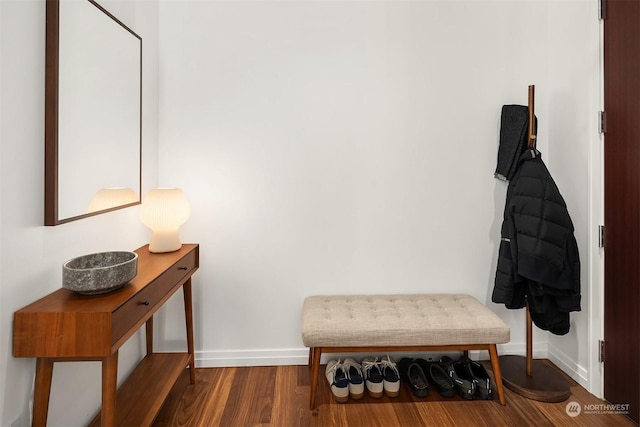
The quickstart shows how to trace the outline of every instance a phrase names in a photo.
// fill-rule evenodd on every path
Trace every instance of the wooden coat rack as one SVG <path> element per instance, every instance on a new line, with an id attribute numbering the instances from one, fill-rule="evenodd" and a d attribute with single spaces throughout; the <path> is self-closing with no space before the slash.
<path id="1" fill-rule="evenodd" d="M 528 303 L 526 309 L 526 356 L 507 355 L 499 357 L 504 385 L 513 391 L 529 399 L 546 402 L 560 402 L 566 400 L 570 395 L 570 387 L 563 374 L 556 368 L 540 360 L 533 360 L 532 320 Z M 529 116 L 528 133 L 528 148 L 535 149 L 537 141 L 534 110 L 535 104 L 535 86 L 531 84 L 528 88 L 528 112 Z"/>

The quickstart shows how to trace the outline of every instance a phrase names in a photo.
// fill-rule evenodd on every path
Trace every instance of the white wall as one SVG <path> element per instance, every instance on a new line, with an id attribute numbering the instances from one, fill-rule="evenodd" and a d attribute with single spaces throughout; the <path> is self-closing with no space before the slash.
<path id="1" fill-rule="evenodd" d="M 561 34 L 562 41 L 550 37 L 546 40 L 550 47 L 548 54 L 548 80 L 554 82 L 546 99 L 549 114 L 548 127 L 548 156 L 550 169 L 570 209 L 580 247 L 582 287 L 582 311 L 571 315 L 571 329 L 569 334 L 560 337 L 549 334 L 549 358 L 566 371 L 572 372 L 575 379 L 594 393 L 601 395 L 600 365 L 597 361 L 597 339 L 602 337 L 601 325 L 602 299 L 598 297 L 603 282 L 600 276 L 603 269 L 602 254 L 597 248 L 597 225 L 603 223 L 601 212 L 603 204 L 600 185 L 602 157 L 600 152 L 601 140 L 597 131 L 597 111 L 602 109 L 601 93 L 600 36 L 600 25 L 597 20 L 597 10 L 595 2 L 582 2 L 560 1 L 549 3 L 548 24 L 552 34 Z M 587 346 L 591 338 L 594 345 Z M 571 27 L 567 28 L 568 21 L 572 21 Z"/>
<path id="2" fill-rule="evenodd" d="M 507 103 L 526 103 L 526 85 L 536 83 L 541 151 L 570 207 L 583 261 L 583 312 L 572 316 L 572 332 L 563 338 L 535 331 L 535 354 L 552 358 L 584 384 L 592 379 L 588 341 L 593 332 L 588 292 L 597 284 L 597 254 L 590 250 L 590 231 L 597 218 L 598 137 L 593 133 L 599 102 L 596 1 L 304 1 L 201 1 L 163 2 L 106 0 L 102 2 L 144 38 L 144 187 L 175 185 L 183 188 L 191 200 L 193 215 L 182 231 L 183 240 L 201 242 L 201 269 L 194 277 L 198 365 L 307 363 L 299 332 L 301 303 L 305 296 L 318 293 L 468 292 L 487 304 L 512 326 L 512 342 L 502 350 L 515 353 L 524 351 L 523 311 L 509 311 L 490 302 L 506 185 L 494 179 L 500 106 Z M 35 362 L 11 357 L 11 317 L 15 310 L 60 287 L 60 264 L 74 255 L 113 248 L 134 249 L 147 241 L 148 231 L 139 223 L 137 207 L 52 228 L 43 227 L 44 2 L 39 0 L 0 0 L 0 325 L 0 425 L 10 425 L 28 410 Z M 84 425 L 99 406 L 99 366 L 89 363 L 68 363 L 55 367 L 49 425 Z M 184 345 L 180 301 L 172 300 L 156 321 L 159 346 L 167 349 Z M 122 348 L 120 376 L 125 376 L 143 351 L 140 335 Z"/>
<path id="3" fill-rule="evenodd" d="M 0 193 L 0 325 L 0 426 L 28 425 L 35 365 L 34 359 L 12 358 L 12 312 L 61 287 L 61 266 L 64 261 L 81 254 L 112 249 L 132 250 L 144 244 L 148 238 L 148 231 L 139 221 L 137 207 L 123 210 L 55 227 L 43 227 L 44 169 L 44 102 L 45 2 L 40 0 L 1 0 L 0 6 Z M 157 142 L 158 111 L 157 107 L 158 57 L 157 38 L 157 3 L 109 0 L 100 2 L 143 37 L 144 61 L 144 118 L 143 125 L 144 163 L 144 187 L 149 188 L 156 185 L 158 161 Z M 100 369 L 98 363 L 58 363 L 54 369 L 49 418 L 49 426 L 86 425 L 100 406 Z M 120 351 L 120 379 L 132 368 L 142 354 L 143 344 L 139 335 Z"/>
<path id="4" fill-rule="evenodd" d="M 361 1 L 245 1 L 194 1 L 160 3 L 160 183 L 182 187 L 192 202 L 192 216 L 182 233 L 202 245 L 195 312 L 198 359 L 200 366 L 307 362 L 299 331 L 302 301 L 306 295 L 328 293 L 465 292 L 478 297 L 512 326 L 512 341 L 501 350 L 510 353 L 524 353 L 524 313 L 490 303 L 506 185 L 493 178 L 497 151 L 500 108 L 505 103 L 527 103 L 527 85 L 536 84 L 539 147 L 569 205 L 582 255 L 584 310 L 588 309 L 589 274 L 590 146 L 598 141 L 594 121 L 598 105 L 598 25 L 595 1 Z M 563 359 L 563 367 L 585 385 L 588 360 L 588 311 L 572 317 L 572 333 L 556 339 L 541 331 L 534 332 L 534 356 L 548 357 L 550 344 Z"/>

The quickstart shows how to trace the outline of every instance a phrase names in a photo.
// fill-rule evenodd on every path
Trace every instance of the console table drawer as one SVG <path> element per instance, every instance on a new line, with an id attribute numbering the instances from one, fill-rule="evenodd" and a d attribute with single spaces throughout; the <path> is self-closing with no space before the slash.
<path id="1" fill-rule="evenodd" d="M 197 251 L 193 250 L 182 258 L 181 260 L 169 268 L 161 275 L 154 280 L 147 286 L 136 294 L 113 313 L 112 326 L 112 344 L 114 345 L 124 338 L 128 338 L 125 334 L 132 334 L 137 329 L 136 326 L 143 323 L 157 310 L 157 306 L 163 304 L 172 294 L 172 288 L 178 289 L 184 280 L 192 275 L 197 266 Z"/>
<path id="2" fill-rule="evenodd" d="M 197 248 L 196 248 L 183 257 L 181 260 L 168 269 L 154 282 L 161 281 L 166 281 L 174 285 L 181 281 L 186 277 L 190 276 L 197 267 Z"/>

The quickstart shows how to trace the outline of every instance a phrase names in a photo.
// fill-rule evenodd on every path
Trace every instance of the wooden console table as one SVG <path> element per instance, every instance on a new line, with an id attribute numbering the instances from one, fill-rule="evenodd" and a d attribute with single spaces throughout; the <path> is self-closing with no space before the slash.
<path id="1" fill-rule="evenodd" d="M 33 426 L 44 426 L 46 423 L 54 362 L 71 361 L 102 361 L 102 410 L 90 425 L 112 426 L 117 425 L 147 426 L 152 424 L 166 397 L 181 373 L 189 366 L 191 384 L 195 382 L 191 278 L 199 265 L 199 245 L 185 244 L 175 253 L 151 254 L 146 246 L 138 249 L 138 272 L 136 277 L 121 289 L 108 294 L 92 296 L 83 296 L 64 289 L 60 289 L 14 313 L 13 350 L 14 357 L 37 357 L 33 411 Z M 181 287 L 183 287 L 186 323 L 187 353 L 153 353 L 153 314 Z M 143 324 L 146 324 L 146 356 L 117 390 L 118 350 Z"/>

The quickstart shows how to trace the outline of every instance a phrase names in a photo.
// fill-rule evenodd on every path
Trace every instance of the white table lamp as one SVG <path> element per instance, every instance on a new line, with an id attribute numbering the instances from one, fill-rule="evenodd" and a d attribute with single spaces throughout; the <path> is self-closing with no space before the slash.
<path id="1" fill-rule="evenodd" d="M 157 253 L 171 252 L 179 250 L 182 244 L 179 238 L 178 231 L 179 227 L 186 222 L 190 214 L 190 206 L 188 201 L 181 190 L 177 188 L 157 188 L 149 192 L 143 200 L 140 213 L 142 223 L 151 229 L 153 233 L 149 247 L 150 252 Z"/>

